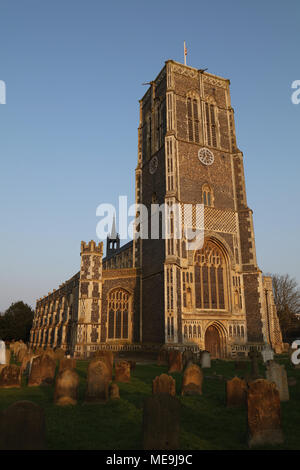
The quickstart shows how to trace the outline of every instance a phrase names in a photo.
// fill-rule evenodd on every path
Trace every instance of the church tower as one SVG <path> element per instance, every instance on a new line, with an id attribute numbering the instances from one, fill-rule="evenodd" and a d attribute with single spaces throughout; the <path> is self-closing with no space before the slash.
<path id="1" fill-rule="evenodd" d="M 134 242 L 134 258 L 136 267 L 141 268 L 141 283 L 140 292 L 141 304 L 140 333 L 142 342 L 152 342 L 171 345 L 197 345 L 202 349 L 209 349 L 214 357 L 222 357 L 246 350 L 246 345 L 262 345 L 268 341 L 279 352 L 282 342 L 269 279 L 266 284 L 257 264 L 252 212 L 247 203 L 242 153 L 236 143 L 234 112 L 231 106 L 229 80 L 170 60 L 169 59 L 140 102 L 140 121 L 138 133 L 138 164 L 136 170 L 136 202 L 147 206 L 149 233 L 152 219 L 151 204 L 166 205 L 179 204 L 182 214 L 186 205 L 191 206 L 190 216 L 184 219 L 184 226 L 198 229 L 198 212 L 202 210 L 204 217 L 204 244 L 198 249 L 191 249 L 184 238 L 176 238 L 171 224 L 171 238 L 152 239 L 139 239 Z M 271 340 L 268 331 L 268 324 L 276 324 L 277 329 Z M 138 210 L 137 232 L 143 218 Z"/>

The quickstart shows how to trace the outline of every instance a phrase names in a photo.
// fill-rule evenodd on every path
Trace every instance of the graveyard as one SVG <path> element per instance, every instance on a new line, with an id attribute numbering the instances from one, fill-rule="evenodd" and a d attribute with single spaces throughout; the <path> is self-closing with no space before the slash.
<path id="1" fill-rule="evenodd" d="M 118 381 L 118 362 L 116 357 L 113 372 L 115 387 L 112 395 L 102 402 L 87 400 L 87 386 L 88 374 L 94 374 L 89 360 L 76 360 L 75 372 L 79 379 L 76 401 L 68 406 L 60 406 L 54 398 L 58 393 L 54 383 L 28 386 L 26 375 L 22 376 L 20 388 L 0 388 L 0 413 L 16 402 L 26 400 L 39 405 L 45 412 L 46 446 L 47 450 L 82 450 L 86 449 L 121 450 L 143 450 L 143 408 L 147 399 L 151 415 L 151 404 L 149 400 L 153 393 L 164 391 L 178 402 L 180 418 L 178 450 L 249 450 L 248 440 L 247 408 L 245 403 L 235 406 L 229 406 L 226 397 L 226 383 L 235 377 L 246 378 L 251 377 L 251 360 L 237 362 L 233 360 L 211 360 L 211 367 L 201 368 L 194 364 L 187 366 L 191 370 L 190 375 L 201 374 L 201 380 L 196 379 L 199 390 L 182 395 L 183 390 L 189 390 L 190 381 L 185 373 L 173 371 L 167 364 L 159 364 L 157 360 L 135 358 L 134 364 L 127 377 L 120 375 Z M 283 442 L 276 445 L 253 446 L 252 449 L 300 449 L 300 370 L 293 367 L 287 354 L 274 357 L 276 363 L 284 366 L 288 377 L 288 396 L 280 402 Z M 167 384 L 168 390 L 159 390 L 160 386 L 158 377 L 166 373 L 173 378 Z M 270 373 L 260 357 L 257 364 L 259 376 L 263 378 Z M 60 361 L 56 360 L 55 376 L 57 381 Z M 22 365 L 12 357 L 11 364 Z"/>

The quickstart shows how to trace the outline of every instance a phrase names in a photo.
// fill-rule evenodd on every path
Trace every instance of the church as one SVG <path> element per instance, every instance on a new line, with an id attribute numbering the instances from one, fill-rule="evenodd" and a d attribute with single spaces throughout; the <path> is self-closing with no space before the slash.
<path id="1" fill-rule="evenodd" d="M 34 319 L 30 337 L 30 346 L 34 348 L 60 347 L 76 357 L 88 357 L 97 349 L 110 349 L 114 351 L 165 347 L 182 349 L 208 350 L 214 358 L 244 356 L 253 346 L 261 350 L 267 343 L 279 354 L 282 350 L 282 338 L 273 295 L 271 278 L 263 276 L 257 264 L 252 212 L 247 203 L 243 158 L 236 141 L 234 111 L 231 105 L 229 80 L 168 59 L 140 101 L 140 119 L 138 131 L 138 151 L 135 175 L 135 192 L 136 204 L 145 206 L 150 212 L 153 204 L 171 206 L 175 204 L 183 209 L 187 204 L 191 209 L 188 217 L 184 217 L 183 228 L 197 229 L 199 207 L 203 209 L 203 245 L 192 250 L 185 236 L 175 237 L 172 223 L 169 237 L 147 238 L 135 236 L 132 241 L 122 246 L 114 224 L 108 238 L 106 252 L 103 257 L 103 242 L 81 242 L 81 260 L 80 271 L 56 289 L 37 300 Z M 135 228 L 137 235 L 141 229 L 137 212 Z"/>

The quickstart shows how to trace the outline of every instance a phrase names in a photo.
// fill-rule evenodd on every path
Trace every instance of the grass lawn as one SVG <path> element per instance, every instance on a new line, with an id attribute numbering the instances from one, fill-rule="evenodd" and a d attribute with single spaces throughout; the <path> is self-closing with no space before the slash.
<path id="1" fill-rule="evenodd" d="M 77 371 L 80 377 L 79 397 L 78 406 L 58 407 L 53 404 L 54 386 L 27 387 L 24 380 L 21 389 L 0 389 L 0 410 L 4 409 L 14 402 L 20 400 L 30 400 L 42 406 L 46 414 L 48 449 L 82 449 L 133 450 L 142 449 L 142 410 L 144 398 L 152 393 L 152 381 L 155 376 L 168 371 L 166 367 L 153 364 L 137 365 L 129 384 L 119 383 L 121 400 L 110 401 L 106 404 L 83 405 L 86 383 L 87 361 L 77 361 Z M 176 381 L 177 396 L 181 402 L 181 450 L 212 449 L 247 449 L 247 423 L 246 408 L 227 409 L 225 405 L 225 381 L 215 376 L 221 375 L 225 378 L 231 378 L 235 375 L 243 376 L 244 371 L 236 371 L 232 361 L 212 361 L 212 369 L 204 369 L 203 396 L 180 397 L 182 374 L 172 374 Z M 290 401 L 282 404 L 282 420 L 285 443 L 273 449 L 300 449 L 300 370 L 294 370 L 285 355 L 275 359 L 286 366 L 288 375 L 297 378 L 297 385 L 290 388 Z M 264 367 L 261 363 L 261 371 L 264 376 Z M 250 362 L 248 366 L 250 372 Z"/>

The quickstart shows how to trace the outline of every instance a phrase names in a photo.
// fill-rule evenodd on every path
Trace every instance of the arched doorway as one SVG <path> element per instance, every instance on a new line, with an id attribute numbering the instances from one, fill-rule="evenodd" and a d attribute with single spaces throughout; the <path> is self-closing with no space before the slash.
<path id="1" fill-rule="evenodd" d="M 218 330 L 215 326 L 211 325 L 207 329 L 205 333 L 205 349 L 210 352 L 212 358 L 217 358 L 221 357 L 221 343 L 220 336 Z"/>

